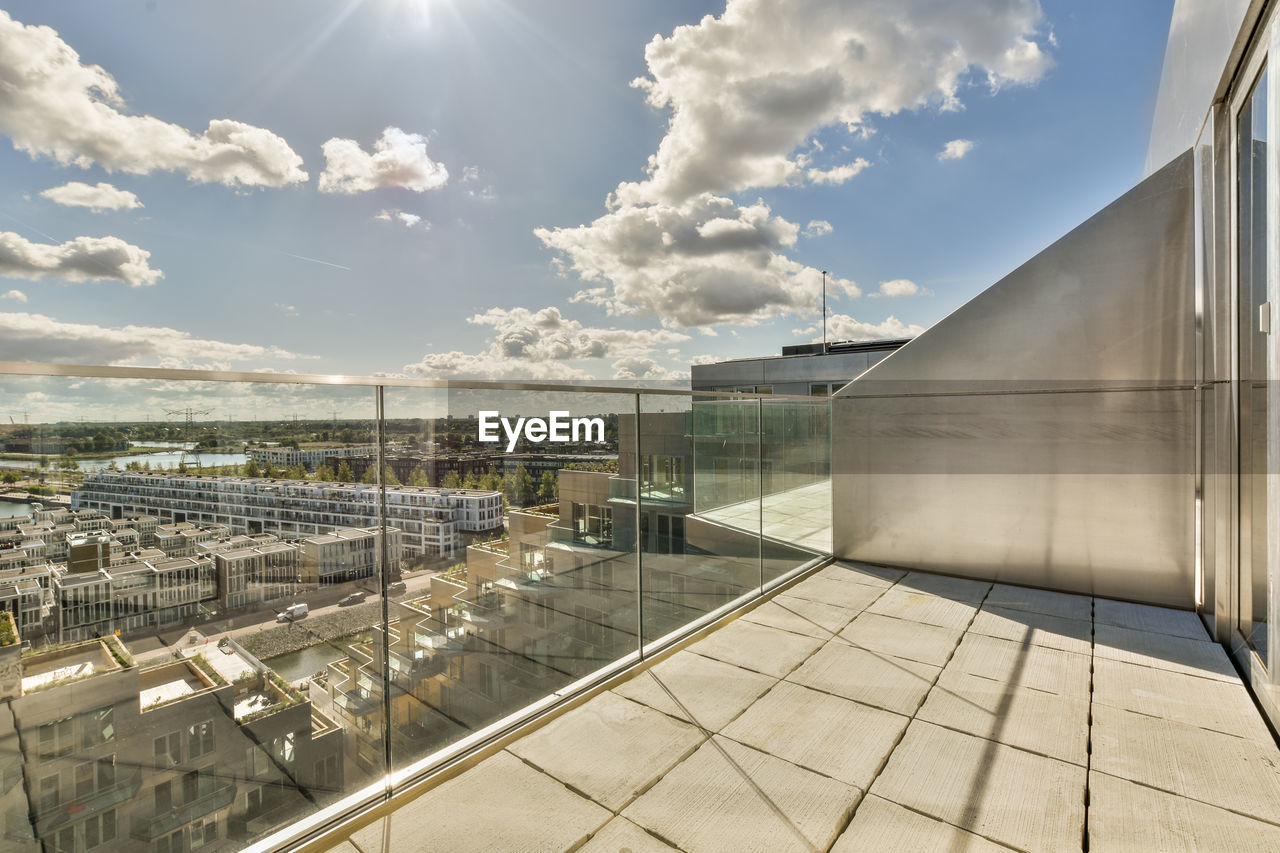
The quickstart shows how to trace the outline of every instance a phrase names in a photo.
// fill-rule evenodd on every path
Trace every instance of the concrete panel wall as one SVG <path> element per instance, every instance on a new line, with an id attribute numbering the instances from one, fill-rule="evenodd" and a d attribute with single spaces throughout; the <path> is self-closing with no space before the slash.
<path id="1" fill-rule="evenodd" d="M 1191 159 L 1186 153 L 975 299 L 840 391 L 833 403 L 832 456 L 835 554 L 839 557 L 1186 607 L 1194 602 L 1195 385 Z"/>

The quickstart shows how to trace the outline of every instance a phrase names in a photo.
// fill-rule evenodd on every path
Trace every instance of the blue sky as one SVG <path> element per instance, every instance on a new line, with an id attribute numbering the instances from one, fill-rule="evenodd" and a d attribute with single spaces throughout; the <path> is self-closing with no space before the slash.
<path id="1" fill-rule="evenodd" d="M 0 113 L 0 358 L 322 372 L 511 378 L 678 378 L 692 361 L 766 354 L 815 336 L 819 269 L 830 270 L 833 338 L 910 333 L 929 326 L 1130 187 L 1141 175 L 1172 0 L 902 1 L 889 21 L 881 4 L 851 0 L 649 0 L 637 3 L 429 0 L 158 3 L 59 2 L 0 3 L 0 77 L 20 80 Z M 113 78 L 119 98 L 89 87 Z"/>

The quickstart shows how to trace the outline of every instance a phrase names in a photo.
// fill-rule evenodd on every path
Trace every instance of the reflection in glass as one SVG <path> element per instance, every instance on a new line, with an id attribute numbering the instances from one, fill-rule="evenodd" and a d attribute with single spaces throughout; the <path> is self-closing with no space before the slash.
<path id="1" fill-rule="evenodd" d="M 1267 214 L 1268 159 L 1267 108 L 1268 71 L 1264 69 L 1238 116 L 1238 192 L 1239 204 L 1238 259 L 1240 322 L 1239 370 L 1244 391 L 1241 402 L 1242 515 L 1247 516 L 1248 539 L 1242 549 L 1248 556 L 1246 576 L 1240 586 L 1240 627 L 1254 649 L 1266 662 L 1268 589 L 1267 472 L 1269 406 L 1273 403 L 1268 392 L 1268 333 L 1280 333 L 1280 329 L 1268 329 L 1275 312 L 1269 296 Z"/>

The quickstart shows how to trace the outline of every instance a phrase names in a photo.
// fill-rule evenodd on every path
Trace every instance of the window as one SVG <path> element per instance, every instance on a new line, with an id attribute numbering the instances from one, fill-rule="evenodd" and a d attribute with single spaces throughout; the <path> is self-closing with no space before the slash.
<path id="1" fill-rule="evenodd" d="M 194 850 L 216 841 L 218 837 L 218 826 L 216 816 L 202 821 L 196 821 L 191 827 L 190 847 Z"/>
<path id="2" fill-rule="evenodd" d="M 207 720 L 188 727 L 187 732 L 187 748 L 189 760 L 210 754 L 214 751 L 214 729 L 212 720 Z"/>
<path id="3" fill-rule="evenodd" d="M 43 759 L 69 755 L 74 749 L 74 721 L 72 717 L 69 717 L 41 726 L 39 730 L 39 756 Z"/>
<path id="4" fill-rule="evenodd" d="M 60 779 L 57 773 L 42 778 L 40 785 L 40 792 L 39 809 L 41 813 L 45 813 L 57 807 L 59 803 L 59 798 Z"/>
<path id="5" fill-rule="evenodd" d="M 108 844 L 116 839 L 116 816 L 114 810 L 109 810 L 99 815 L 90 818 L 84 823 L 85 841 L 85 848 L 91 850 L 102 844 Z"/>
<path id="6" fill-rule="evenodd" d="M 114 722 L 114 706 L 109 706 L 104 708 L 81 715 L 81 749 L 88 749 L 106 743 L 114 741 L 115 737 Z"/>
<path id="7" fill-rule="evenodd" d="M 154 746 L 155 767 L 161 769 L 168 768 L 181 762 L 181 738 L 180 733 L 175 731 L 155 739 Z"/>
<path id="8" fill-rule="evenodd" d="M 92 794 L 94 790 L 95 768 L 95 762 L 84 762 L 76 766 L 75 771 L 75 795 L 78 799 Z"/>

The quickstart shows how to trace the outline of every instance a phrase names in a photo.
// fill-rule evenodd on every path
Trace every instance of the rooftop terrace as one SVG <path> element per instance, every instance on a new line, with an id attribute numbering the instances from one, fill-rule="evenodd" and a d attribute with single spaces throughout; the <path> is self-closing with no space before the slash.
<path id="1" fill-rule="evenodd" d="M 444 838 L 453 850 L 1022 850 L 1280 849 L 1280 749 L 1221 646 L 1210 641 L 1197 616 L 1188 612 L 963 579 L 838 563 L 819 571 L 693 643 L 519 739 L 457 776 L 356 825 L 331 848 L 342 853 L 428 850 Z"/>

